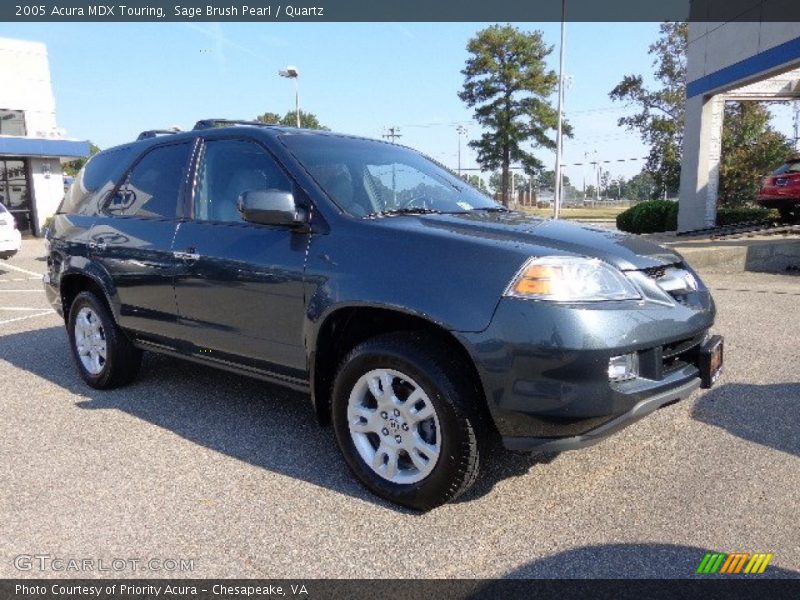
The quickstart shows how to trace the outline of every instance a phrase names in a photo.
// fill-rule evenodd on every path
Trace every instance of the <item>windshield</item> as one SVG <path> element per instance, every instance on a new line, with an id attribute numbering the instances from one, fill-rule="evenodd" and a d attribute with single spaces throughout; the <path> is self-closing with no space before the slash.
<path id="1" fill-rule="evenodd" d="M 281 140 L 324 190 L 343 211 L 356 217 L 435 212 L 449 213 L 476 210 L 503 210 L 501 206 L 458 177 L 413 150 L 382 142 L 334 136 L 285 134 Z"/>
<path id="2" fill-rule="evenodd" d="M 780 175 L 786 173 L 793 173 L 800 172 L 800 161 L 790 161 L 780 167 L 773 172 L 773 175 Z"/>

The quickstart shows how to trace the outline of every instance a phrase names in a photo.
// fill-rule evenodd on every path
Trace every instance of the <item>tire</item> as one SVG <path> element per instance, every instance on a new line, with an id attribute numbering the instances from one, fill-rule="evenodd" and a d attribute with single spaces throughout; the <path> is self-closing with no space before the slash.
<path id="1" fill-rule="evenodd" d="M 85 290 L 77 295 L 70 306 L 67 328 L 72 354 L 81 376 L 86 383 L 95 389 L 111 389 L 123 386 L 131 382 L 137 375 L 141 366 L 142 352 L 136 348 L 116 324 L 107 306 L 92 293 Z"/>
<path id="2" fill-rule="evenodd" d="M 422 511 L 429 510 L 453 500 L 468 490 L 477 478 L 487 430 L 479 406 L 480 399 L 474 385 L 463 376 L 465 366 L 453 357 L 453 352 L 429 336 L 419 333 L 397 333 L 384 335 L 365 341 L 353 349 L 342 361 L 334 382 L 332 397 L 332 418 L 337 442 L 350 469 L 365 486 L 380 497 L 400 505 Z M 387 386 L 393 391 L 389 396 L 382 396 Z"/>

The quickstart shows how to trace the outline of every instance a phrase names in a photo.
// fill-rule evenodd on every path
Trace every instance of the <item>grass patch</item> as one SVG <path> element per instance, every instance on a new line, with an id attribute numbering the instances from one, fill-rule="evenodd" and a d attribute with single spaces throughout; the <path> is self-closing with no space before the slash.
<path id="1" fill-rule="evenodd" d="M 603 206 L 599 207 L 563 207 L 560 212 L 560 217 L 565 219 L 615 220 L 616 216 L 628 208 L 624 206 L 606 207 Z M 521 211 L 541 217 L 553 217 L 553 212 L 552 208 L 542 208 L 520 207 Z"/>

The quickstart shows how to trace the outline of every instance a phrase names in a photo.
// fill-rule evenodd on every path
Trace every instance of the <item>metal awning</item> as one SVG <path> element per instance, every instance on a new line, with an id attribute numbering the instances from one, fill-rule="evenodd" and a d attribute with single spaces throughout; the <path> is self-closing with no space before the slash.
<path id="1" fill-rule="evenodd" d="M 75 158 L 89 157 L 90 149 L 89 141 L 38 138 L 7 136 L 0 136 L 0 156 L 31 157 Z"/>

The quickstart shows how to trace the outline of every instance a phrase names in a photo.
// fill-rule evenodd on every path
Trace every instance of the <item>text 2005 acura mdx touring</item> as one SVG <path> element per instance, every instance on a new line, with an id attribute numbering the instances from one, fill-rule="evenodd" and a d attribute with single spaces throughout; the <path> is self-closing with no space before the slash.
<path id="1" fill-rule="evenodd" d="M 52 225 L 45 288 L 50 302 L 65 319 L 73 356 L 84 381 L 99 389 L 127 384 L 137 375 L 143 350 L 165 353 L 309 392 L 319 420 L 332 422 L 339 447 L 353 473 L 376 494 L 410 508 L 429 509 L 460 496 L 475 481 L 489 435 L 499 433 L 506 448 L 519 451 L 558 451 L 588 445 L 704 385 L 711 386 L 722 365 L 722 339 L 708 334 L 716 313 L 709 291 L 678 255 L 635 237 L 531 217 L 506 210 L 421 154 L 398 145 L 323 132 L 213 120 L 199 122 L 193 131 L 164 135 L 146 131 L 136 142 L 103 151 L 92 158 L 77 177 Z"/>

